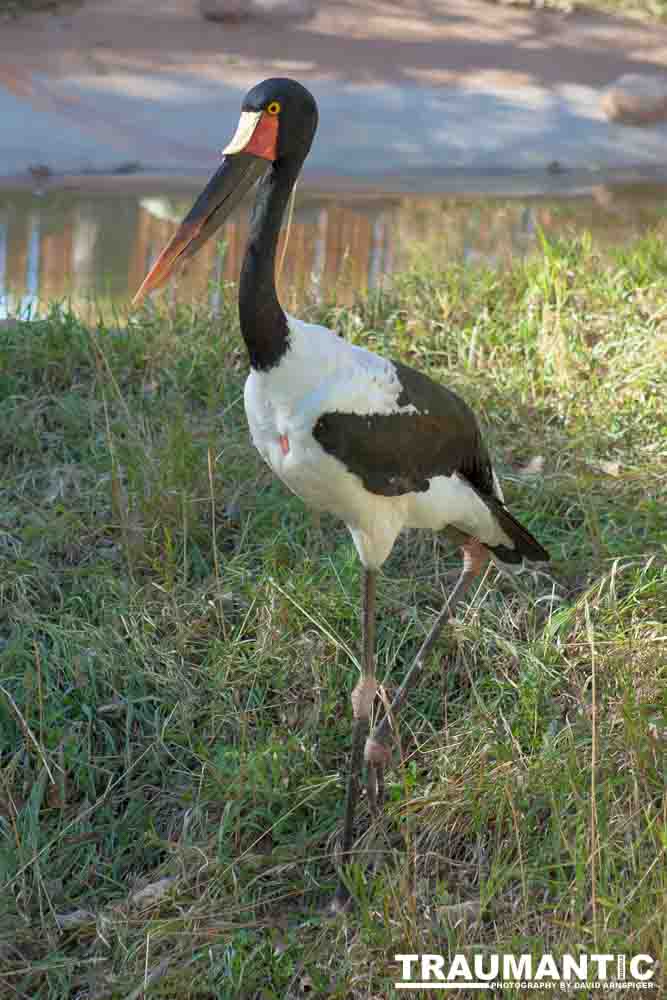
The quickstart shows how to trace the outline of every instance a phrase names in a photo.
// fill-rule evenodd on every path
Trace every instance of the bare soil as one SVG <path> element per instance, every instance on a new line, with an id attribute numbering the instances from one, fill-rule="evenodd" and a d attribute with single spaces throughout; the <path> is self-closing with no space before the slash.
<path id="1" fill-rule="evenodd" d="M 300 22 L 256 21 L 216 24 L 202 19 L 196 0 L 90 0 L 79 8 L 61 8 L 55 13 L 36 13 L 3 24 L 0 33 L 0 85 L 18 94 L 38 99 L 32 79 L 34 73 L 56 78 L 84 74 L 185 72 L 209 81 L 221 78 L 244 86 L 266 75 L 294 75 L 306 81 L 314 78 L 366 83 L 485 84 L 496 82 L 499 87 L 555 86 L 563 82 L 603 87 L 625 72 L 663 72 L 667 61 L 667 27 L 583 13 L 563 15 L 556 12 L 494 5 L 473 0 L 335 0 L 317 5 L 316 16 Z"/>

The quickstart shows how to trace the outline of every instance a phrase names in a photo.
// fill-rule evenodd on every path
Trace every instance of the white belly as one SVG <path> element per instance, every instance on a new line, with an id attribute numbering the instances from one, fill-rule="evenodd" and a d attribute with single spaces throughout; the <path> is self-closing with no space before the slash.
<path id="1" fill-rule="evenodd" d="M 455 474 L 448 476 L 437 476 L 430 480 L 430 487 L 426 492 L 409 494 L 410 502 L 405 523 L 406 527 L 423 528 L 439 531 L 448 526 L 452 526 L 490 546 L 501 545 L 513 546 L 512 542 L 502 530 L 490 509 L 466 481 Z"/>

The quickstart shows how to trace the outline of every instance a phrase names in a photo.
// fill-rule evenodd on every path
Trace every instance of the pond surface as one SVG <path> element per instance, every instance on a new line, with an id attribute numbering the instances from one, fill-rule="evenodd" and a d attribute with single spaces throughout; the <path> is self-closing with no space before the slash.
<path id="1" fill-rule="evenodd" d="M 598 188 L 580 197 L 508 199 L 454 196 L 329 194 L 301 188 L 297 191 L 288 247 L 279 284 L 284 305 L 293 310 L 305 299 L 334 293 L 340 302 L 349 301 L 356 292 L 373 287 L 407 261 L 415 246 L 424 246 L 446 259 L 499 267 L 538 248 L 540 229 L 550 237 L 588 231 L 600 249 L 625 243 L 667 217 L 667 188 Z M 198 192 L 199 184 L 170 189 L 166 183 L 164 189 L 79 191 L 65 190 L 44 193 L 0 190 L 0 318 L 43 313 L 49 302 L 67 300 L 83 315 L 125 309 L 155 257 Z M 178 301 L 207 300 L 214 310 L 221 297 L 221 282 L 237 279 L 248 229 L 248 207 L 245 203 L 175 281 L 165 294 Z"/>

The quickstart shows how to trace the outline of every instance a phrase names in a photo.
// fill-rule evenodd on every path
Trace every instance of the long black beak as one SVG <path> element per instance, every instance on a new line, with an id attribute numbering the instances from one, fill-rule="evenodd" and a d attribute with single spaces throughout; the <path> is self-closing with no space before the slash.
<path id="1" fill-rule="evenodd" d="M 151 291 L 164 285 L 174 271 L 176 265 L 193 256 L 200 248 L 225 221 L 253 184 L 267 169 L 267 160 L 251 154 L 237 153 L 224 157 L 221 165 L 211 178 L 172 238 L 161 252 L 133 299 L 133 304 L 137 304 Z"/>

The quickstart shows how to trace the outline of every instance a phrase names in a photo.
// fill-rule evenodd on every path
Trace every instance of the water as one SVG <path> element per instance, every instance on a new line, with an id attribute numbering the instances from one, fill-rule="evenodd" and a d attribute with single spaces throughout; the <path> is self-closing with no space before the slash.
<path id="1" fill-rule="evenodd" d="M 444 259 L 501 266 L 538 248 L 540 228 L 549 236 L 589 231 L 599 248 L 622 244 L 659 223 L 667 214 L 667 188 L 599 188 L 581 197 L 507 199 L 452 196 L 329 194 L 301 188 L 297 193 L 287 252 L 279 285 L 284 306 L 295 310 L 304 299 L 336 293 L 338 301 L 348 302 L 356 292 L 375 286 L 404 263 L 414 245 L 424 245 Z M 0 318 L 41 314 L 50 301 L 66 301 L 84 315 L 125 309 L 151 264 L 196 195 L 198 187 L 129 190 L 121 185 L 117 190 L 34 192 L 0 190 Z M 166 293 L 173 300 L 206 300 L 214 310 L 219 306 L 224 284 L 237 278 L 247 233 L 247 203 L 219 231 L 219 242 L 210 241 Z"/>

